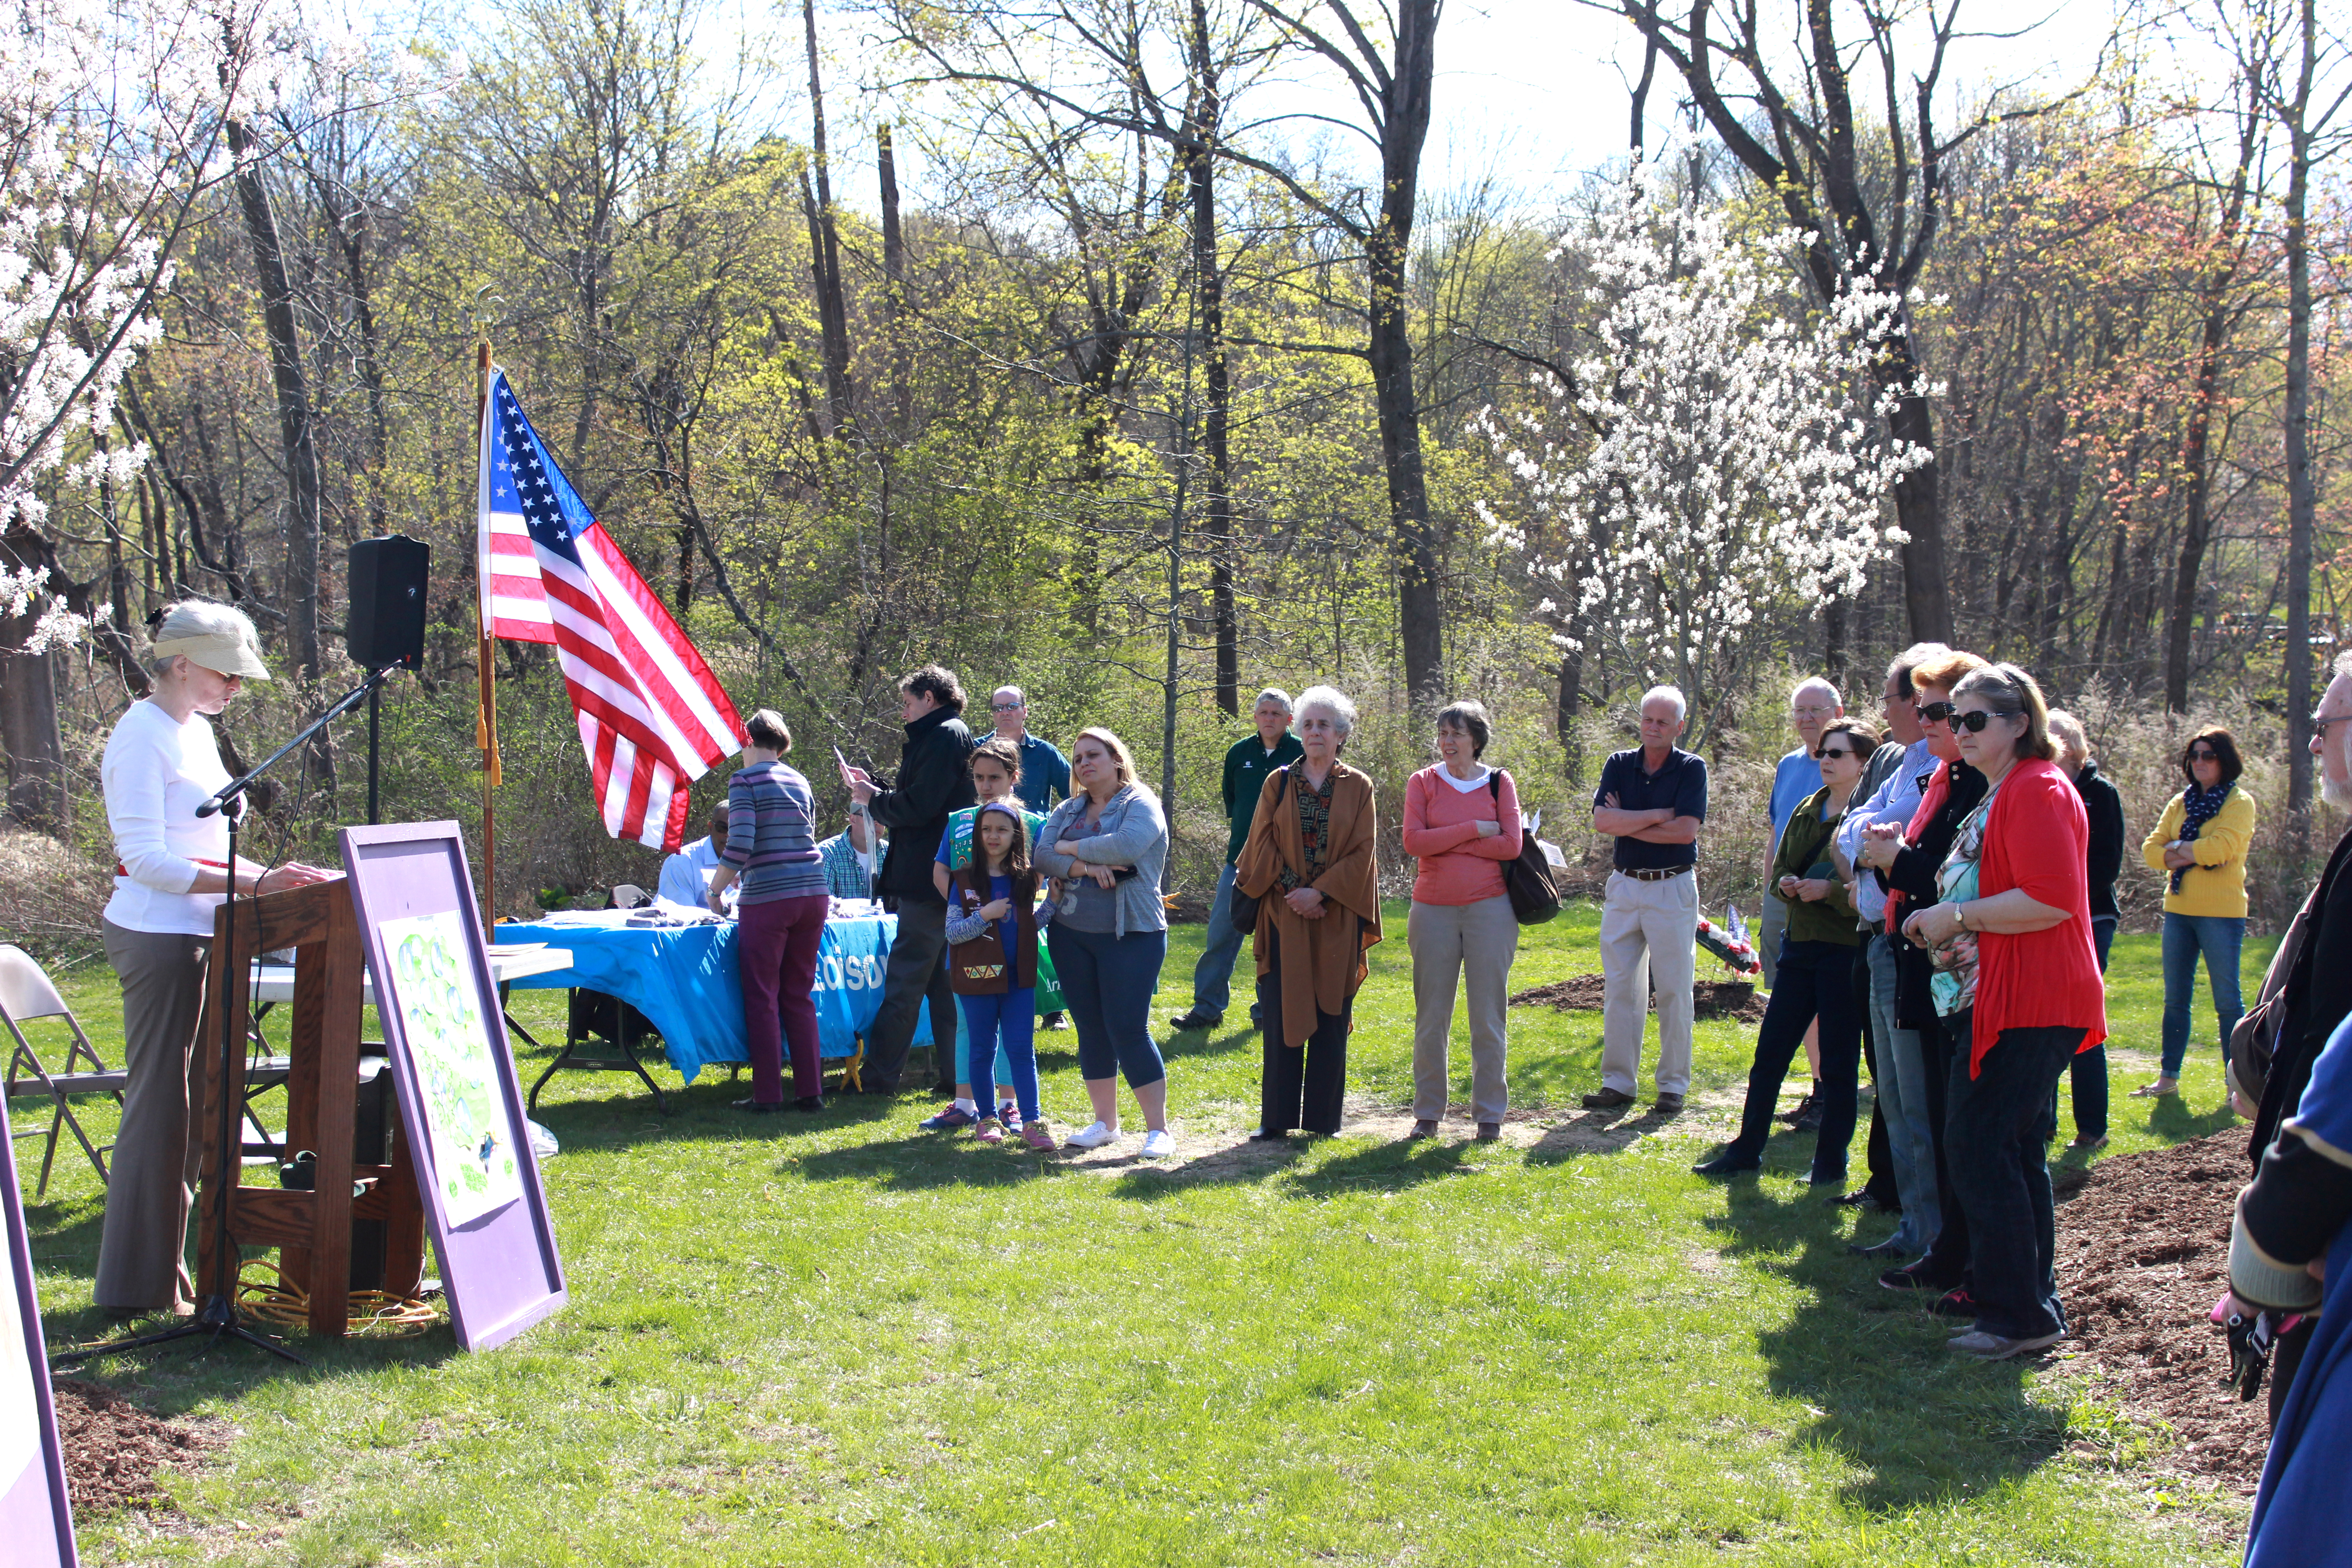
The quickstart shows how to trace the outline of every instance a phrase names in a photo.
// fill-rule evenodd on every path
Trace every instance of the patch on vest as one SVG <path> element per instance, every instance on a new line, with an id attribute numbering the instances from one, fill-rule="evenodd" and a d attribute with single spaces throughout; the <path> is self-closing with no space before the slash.
<path id="1" fill-rule="evenodd" d="M 994 979 L 1005 974 L 1006 966 L 1001 963 L 992 964 L 967 964 L 962 967 L 962 972 L 967 979 Z"/>

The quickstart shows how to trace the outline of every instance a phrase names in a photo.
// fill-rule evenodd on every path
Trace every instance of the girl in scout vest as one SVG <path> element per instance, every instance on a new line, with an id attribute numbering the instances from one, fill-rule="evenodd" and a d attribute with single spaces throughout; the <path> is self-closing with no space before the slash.
<path id="1" fill-rule="evenodd" d="M 1021 805 L 1013 794 L 1023 773 L 1016 742 L 992 735 L 975 748 L 967 764 L 980 805 L 951 813 L 936 855 L 932 875 L 936 889 L 951 905 L 956 901 L 950 879 L 972 860 L 974 824 L 981 805 L 1001 801 L 1019 810 Z M 956 1098 L 951 1105 L 919 1123 L 925 1131 L 954 1131 L 973 1125 L 981 1119 L 973 1089 L 969 1028 L 960 1026 L 956 1045 Z M 1009 1131 L 1019 1133 L 1023 1121 L 1013 1089 L 1009 1060 L 1000 1050 L 994 1063 L 996 1114 Z M 1045 818 L 1023 810 L 1027 839 L 1033 844 Z"/>
<path id="2" fill-rule="evenodd" d="M 1009 1066 L 1023 1139 L 1032 1149 L 1051 1150 L 1055 1142 L 1040 1114 L 1034 1036 L 1040 949 L 1037 910 L 1038 879 L 1029 861 L 1029 830 L 1016 804 L 994 799 L 976 809 L 972 861 L 953 874 L 946 924 L 950 986 L 958 996 L 974 1057 L 986 1061 L 1001 1048 Z M 1007 1128 L 997 1115 L 978 1118 L 974 1136 L 985 1143 L 1002 1143 Z"/>

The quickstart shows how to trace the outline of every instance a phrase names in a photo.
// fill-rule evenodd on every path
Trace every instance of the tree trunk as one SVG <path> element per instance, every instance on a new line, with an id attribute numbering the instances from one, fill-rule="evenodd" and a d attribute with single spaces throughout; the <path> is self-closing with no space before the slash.
<path id="1" fill-rule="evenodd" d="M 830 187 L 826 133 L 820 76 L 820 60 L 813 0 L 803 0 L 813 121 L 812 154 L 816 187 L 811 224 L 816 288 L 820 314 L 827 398 L 832 410 L 830 429 L 837 435 L 846 429 L 852 416 L 845 300 L 833 200 Z"/>
<path id="2" fill-rule="evenodd" d="M 20 825 L 43 831 L 62 833 L 66 825 L 66 782 L 52 654 L 22 652 L 47 601 L 37 596 L 22 616 L 0 616 L 0 743 L 7 752 L 9 816 Z M 55 547 L 40 534 L 19 523 L 0 536 L 0 562 L 18 568 L 48 567 L 53 589 L 56 580 Z"/>
<path id="3" fill-rule="evenodd" d="M 1188 117 L 1188 143 L 1181 152 L 1190 203 L 1192 256 L 1204 352 L 1205 404 L 1202 443 L 1208 460 L 1208 483 L 1203 530 L 1208 541 L 1215 656 L 1215 701 L 1227 716 L 1239 715 L 1238 647 L 1232 540 L 1233 523 L 1229 445 L 1231 387 L 1225 340 L 1222 271 L 1215 205 L 1214 147 L 1221 131 L 1222 100 L 1215 58 L 1212 49 L 1205 0 L 1192 0 L 1191 25 L 1192 100 Z"/>
<path id="4" fill-rule="evenodd" d="M 230 121 L 226 132 L 236 164 L 236 182 L 259 285 L 287 479 L 286 601 L 289 633 L 298 678 L 314 679 L 321 668 L 319 636 L 320 483 L 311 400 L 296 326 L 293 300 L 276 219 L 256 156 L 255 138 L 243 122 Z"/>
<path id="5" fill-rule="evenodd" d="M 887 123 L 878 129 L 877 171 L 881 202 L 887 317 L 890 341 L 894 434 L 904 440 L 912 425 L 911 361 L 905 339 L 906 288 L 906 250 L 901 224 L 899 189 L 896 178 L 892 128 Z"/>
<path id="6" fill-rule="evenodd" d="M 2315 0 L 2302 0 L 2298 19 L 2301 51 L 2295 96 L 2284 107 L 2291 151 L 2284 237 L 2289 287 L 2284 431 L 2287 475 L 2289 537 L 2285 590 L 2287 624 L 2284 674 L 2290 769 L 2287 809 L 2299 823 L 2312 803 L 2313 773 L 2308 719 L 2314 700 L 2310 630 L 2310 594 L 2315 513 L 2315 489 L 2310 448 L 2310 322 L 2312 305 L 2307 216 L 2313 141 L 2308 113 L 2316 63 Z"/>
<path id="7" fill-rule="evenodd" d="M 1383 177 L 1379 226 L 1366 237 L 1370 314 L 1369 352 L 1391 510 L 1402 661 L 1409 697 L 1416 711 L 1430 711 L 1444 701 L 1443 593 L 1438 547 L 1428 502 L 1410 331 L 1407 269 L 1417 205 L 1418 167 L 1429 125 L 1433 76 L 1433 38 L 1440 0 L 1402 0 L 1395 7 L 1393 66 L 1386 84 L 1380 127 Z"/>

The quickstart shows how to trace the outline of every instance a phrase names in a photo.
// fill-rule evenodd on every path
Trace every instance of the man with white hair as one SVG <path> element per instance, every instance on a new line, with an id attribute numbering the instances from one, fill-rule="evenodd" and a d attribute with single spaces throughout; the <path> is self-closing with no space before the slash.
<path id="1" fill-rule="evenodd" d="M 1229 844 L 1211 909 L 1202 954 L 1196 965 L 1191 1009 L 1171 1020 L 1172 1027 L 1184 1030 L 1211 1028 L 1220 1023 L 1231 999 L 1231 976 L 1244 937 L 1232 923 L 1231 913 L 1236 863 L 1245 843 L 1265 781 L 1272 772 L 1301 757 L 1301 743 L 1292 731 L 1292 698 L 1280 688 L 1268 687 L 1259 694 L 1253 707 L 1255 731 L 1230 746 L 1223 762 L 1222 797 L 1229 820 Z M 1259 1006 L 1252 1002 L 1252 1026 L 1261 1024 Z"/>
<path id="2" fill-rule="evenodd" d="M 1640 747 L 1612 753 L 1601 771 L 1591 816 L 1593 832 L 1616 837 L 1600 935 L 1605 989 L 1602 1088 L 1581 1100 L 1587 1109 L 1612 1110 L 1633 1105 L 1650 992 L 1655 991 L 1660 1042 L 1655 1075 L 1657 1113 L 1673 1114 L 1683 1110 L 1691 1073 L 1696 932 L 1698 910 L 1695 869 L 1696 839 L 1706 813 L 1707 776 L 1704 760 L 1674 745 L 1685 728 L 1688 704 L 1673 686 L 1657 686 L 1644 694 L 1640 704 Z"/>

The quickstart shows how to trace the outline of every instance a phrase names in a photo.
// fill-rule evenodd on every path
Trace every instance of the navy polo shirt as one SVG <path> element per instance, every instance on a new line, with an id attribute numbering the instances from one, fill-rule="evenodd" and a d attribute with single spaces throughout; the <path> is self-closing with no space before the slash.
<path id="1" fill-rule="evenodd" d="M 1024 733 L 1019 744 L 1023 776 L 1013 791 L 1028 810 L 1043 815 L 1048 812 L 1056 798 L 1066 798 L 1071 793 L 1071 774 L 1066 760 L 1055 747 L 1034 735 Z"/>
<path id="2" fill-rule="evenodd" d="M 1701 757 L 1675 747 L 1656 773 L 1644 773 L 1643 751 L 1639 747 L 1612 753 L 1603 767 L 1592 803 L 1597 809 L 1614 793 L 1618 808 L 1637 812 L 1672 806 L 1674 816 L 1706 819 L 1707 795 L 1706 765 Z M 1619 870 L 1662 869 L 1696 864 L 1696 844 L 1657 844 L 1622 836 L 1616 839 L 1612 863 Z"/>

